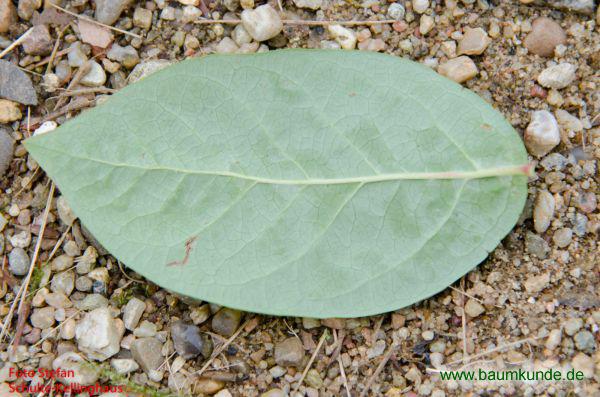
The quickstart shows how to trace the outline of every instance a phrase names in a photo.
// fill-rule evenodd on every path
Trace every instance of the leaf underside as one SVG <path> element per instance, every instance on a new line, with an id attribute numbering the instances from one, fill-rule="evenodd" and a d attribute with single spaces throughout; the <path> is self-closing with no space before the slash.
<path id="1" fill-rule="evenodd" d="M 285 50 L 252 55 L 215 55 L 183 61 L 121 90 L 104 104 L 81 114 L 54 132 L 29 139 L 25 146 L 61 189 L 76 214 L 103 245 L 122 262 L 163 287 L 182 294 L 239 309 L 267 314 L 318 317 L 356 317 L 398 309 L 437 293 L 480 263 L 516 223 L 526 199 L 526 178 L 517 171 L 528 160 L 519 136 L 499 113 L 473 93 L 418 64 L 392 56 L 361 52 L 306 50 Z"/>

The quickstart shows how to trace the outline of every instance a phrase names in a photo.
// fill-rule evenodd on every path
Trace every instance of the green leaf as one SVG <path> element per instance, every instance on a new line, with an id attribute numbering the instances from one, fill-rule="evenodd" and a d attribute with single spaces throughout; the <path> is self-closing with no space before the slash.
<path id="1" fill-rule="evenodd" d="M 347 317 L 369 315 L 404 307 L 439 292 L 485 259 L 518 220 L 526 197 L 526 152 L 518 135 L 497 111 L 471 92 L 416 63 L 387 55 L 362 52 L 290 50 L 251 55 L 215 55 L 184 61 L 123 89 L 104 104 L 82 114 L 51 133 L 27 140 L 28 150 L 58 185 L 81 220 L 109 251 L 131 268 L 172 291 L 235 308 L 268 314 L 322 317 Z"/>

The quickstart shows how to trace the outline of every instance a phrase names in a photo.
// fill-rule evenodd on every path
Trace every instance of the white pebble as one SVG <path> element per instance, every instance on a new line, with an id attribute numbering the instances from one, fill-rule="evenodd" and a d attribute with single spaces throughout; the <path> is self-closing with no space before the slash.
<path id="1" fill-rule="evenodd" d="M 242 23 L 244 27 L 253 38 L 258 42 L 268 40 L 278 35 L 283 30 L 283 25 L 280 17 L 276 10 L 269 5 L 265 4 L 254 9 L 247 9 L 242 12 L 241 17 Z"/>
<path id="2" fill-rule="evenodd" d="M 532 112 L 531 121 L 526 129 L 524 136 L 525 144 L 528 150 L 533 156 L 542 157 L 552 150 L 557 145 L 560 143 L 560 131 L 556 120 L 552 114 L 545 110 L 541 110 Z"/>
<path id="3" fill-rule="evenodd" d="M 548 67 L 541 72 L 537 79 L 538 82 L 543 86 L 547 88 L 561 89 L 566 87 L 575 80 L 575 73 L 577 69 L 575 65 L 568 63 L 560 63 L 560 64 Z"/>
<path id="4" fill-rule="evenodd" d="M 344 27 L 340 25 L 329 25 L 328 28 L 329 32 L 340 45 L 344 49 L 353 49 L 356 47 L 357 39 L 356 33 L 352 30 Z"/>

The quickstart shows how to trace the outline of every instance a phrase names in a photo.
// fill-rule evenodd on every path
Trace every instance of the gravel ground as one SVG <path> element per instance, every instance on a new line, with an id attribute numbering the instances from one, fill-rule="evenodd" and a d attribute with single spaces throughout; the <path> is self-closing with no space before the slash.
<path id="1" fill-rule="evenodd" d="M 14 375 L 14 369 L 72 369 L 80 384 L 127 385 L 145 395 L 287 396 L 356 396 L 566 395 L 600 396 L 600 342 L 599 250 L 598 161 L 600 157 L 600 13 L 592 0 L 517 1 L 481 0 L 355 1 L 299 0 L 254 4 L 254 0 L 180 1 L 74 0 L 56 3 L 85 19 L 58 11 L 49 0 L 0 0 L 0 49 L 7 48 L 30 28 L 34 28 L 0 60 L 0 213 L 0 253 L 5 255 L 0 276 L 0 317 L 6 328 L 0 341 L 0 395 L 9 395 L 9 384 L 30 386 L 73 381 L 72 375 L 58 374 L 54 380 L 35 375 Z M 447 290 L 421 303 L 385 315 L 354 319 L 279 318 L 253 315 L 179 297 L 141 279 L 110 256 L 82 226 L 21 143 L 34 132 L 49 131 L 116 90 L 174 61 L 214 52 L 254 52 L 286 47 L 338 48 L 379 51 L 416 60 L 471 89 L 499 109 L 523 137 L 536 171 L 529 184 L 529 199 L 520 222 L 484 263 Z M 502 382 L 442 381 L 439 369 L 545 369 L 580 370 L 585 378 L 574 382 Z M 30 300 L 12 313 L 13 301 L 28 272 L 43 224 L 45 228 L 29 288 Z M 286 20 L 394 20 L 381 24 L 309 26 L 281 21 Z M 242 20 L 241 24 L 197 24 L 200 17 Z M 113 27 L 104 28 L 88 19 Z"/>

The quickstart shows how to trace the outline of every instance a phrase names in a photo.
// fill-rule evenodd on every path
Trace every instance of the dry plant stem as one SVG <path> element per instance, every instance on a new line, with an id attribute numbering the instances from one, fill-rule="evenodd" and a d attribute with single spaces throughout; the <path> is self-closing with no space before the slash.
<path id="1" fill-rule="evenodd" d="M 88 88 L 73 90 L 68 90 L 66 89 L 62 92 L 61 92 L 60 96 L 74 96 L 93 93 L 109 93 L 111 94 L 117 92 L 117 90 L 105 87 L 94 87 L 92 88 Z"/>
<path id="2" fill-rule="evenodd" d="M 63 12 L 73 16 L 79 19 L 81 19 L 94 24 L 104 27 L 117 32 L 135 37 L 141 39 L 142 37 L 136 34 L 117 28 L 98 22 L 93 19 L 83 15 L 80 15 L 65 9 L 51 2 L 50 3 L 51 6 Z"/>
<path id="3" fill-rule="evenodd" d="M 384 24 L 391 24 L 398 21 L 394 20 L 377 20 L 369 21 L 371 20 L 355 21 L 335 21 L 329 20 L 325 21 L 311 20 L 287 20 L 282 20 L 282 24 L 293 25 L 316 26 L 338 25 L 347 26 L 368 26 Z M 193 22 L 197 24 L 241 24 L 241 19 L 226 19 L 222 20 L 206 19 L 201 19 Z"/>
<path id="4" fill-rule="evenodd" d="M 67 113 L 89 107 L 93 106 L 96 102 L 93 100 L 85 100 L 83 101 L 69 104 L 63 108 L 44 117 L 45 118 L 36 119 L 34 124 L 43 122 L 53 120 Z"/>
<path id="5" fill-rule="evenodd" d="M 234 341 L 244 328 L 252 319 L 252 318 L 241 325 L 238 329 L 229 339 L 213 352 L 210 359 L 204 364 L 202 368 L 194 373 L 196 376 L 200 377 L 205 370 L 209 367 L 217 356 Z"/>
<path id="6" fill-rule="evenodd" d="M 88 61 L 80 67 L 71 80 L 69 84 L 66 89 L 67 91 L 70 90 L 79 83 L 80 80 L 88 73 L 91 68 L 91 63 Z M 67 100 L 67 97 L 61 97 L 57 102 L 53 110 L 55 111 L 64 105 Z"/>
<path id="7" fill-rule="evenodd" d="M 294 390 L 294 392 L 297 392 L 301 386 L 317 355 L 326 339 L 328 332 L 327 334 L 327 329 L 325 329 L 317 345 L 317 346 L 305 368 L 297 385 Z"/>
<path id="8" fill-rule="evenodd" d="M 347 378 L 343 365 L 341 358 L 341 355 L 339 355 L 339 350 L 338 353 L 336 357 L 335 358 L 338 364 L 343 383 L 346 390 L 347 396 L 345 397 L 351 397 L 351 392 L 349 387 Z M 337 332 L 334 328 L 333 332 L 334 338 L 334 342 L 338 344 L 338 337 Z M 340 334 L 339 346 L 342 346 L 344 336 L 342 331 Z M 337 347 L 336 350 L 337 352 Z"/>
<path id="9" fill-rule="evenodd" d="M 532 342 L 543 337 L 532 337 L 523 339 L 504 345 L 499 346 L 495 348 L 476 354 L 470 357 L 470 360 L 479 359 L 477 358 L 483 357 L 496 352 L 518 345 L 525 343 Z M 459 360 L 455 360 L 445 365 L 450 366 L 457 364 L 462 363 L 464 359 Z M 461 366 L 461 368 L 465 368 L 468 364 Z"/>
<path id="10" fill-rule="evenodd" d="M 373 383 L 377 378 L 382 371 L 389 360 L 391 356 L 395 351 L 398 345 L 394 343 L 388 348 L 388 350 L 372 375 L 369 379 L 361 393 L 360 397 L 366 396 L 370 389 Z"/>
<path id="11" fill-rule="evenodd" d="M 71 229 L 73 225 L 69 225 L 66 231 L 62 233 L 62 234 L 50 253 L 47 261 L 49 262 L 53 257 L 59 248 L 62 244 L 62 243 Z"/>
<path id="12" fill-rule="evenodd" d="M 19 309 L 17 324 L 15 334 L 12 344 L 14 348 L 20 344 L 20 340 L 24 330 L 24 327 L 29 316 L 31 308 L 30 302 L 26 299 L 23 309 Z"/>
<path id="13" fill-rule="evenodd" d="M 40 66 L 42 66 L 49 63 L 52 57 L 48 56 L 37 63 L 32 65 L 27 66 L 27 69 L 24 69 L 31 73 L 30 69 L 34 69 Z M 61 50 L 56 53 L 54 58 L 59 57 L 60 57 L 69 53 L 70 52 L 70 48 L 66 48 L 66 49 Z"/>
<path id="14" fill-rule="evenodd" d="M 48 62 L 45 73 L 47 74 L 51 71 L 53 64 L 54 59 L 55 59 L 62 37 L 68 26 L 67 26 L 63 28 L 63 29 L 59 31 L 58 36 L 57 38 Z"/>
<path id="15" fill-rule="evenodd" d="M 461 319 L 462 327 L 462 335 L 463 351 L 463 355 L 462 359 L 463 363 L 467 363 L 469 359 L 468 357 L 467 344 L 467 336 L 466 338 L 467 330 L 466 322 L 465 303 L 465 297 L 463 294 L 461 301 L 462 307 Z M 464 291 L 464 276 L 461 280 L 461 290 Z"/>
<path id="16" fill-rule="evenodd" d="M 484 303 L 482 300 L 475 297 L 474 296 L 467 293 L 466 292 L 456 288 L 457 287 L 449 286 L 449 288 L 463 295 L 480 303 L 483 305 Z M 494 304 L 493 306 L 500 308 L 503 308 L 503 306 Z"/>
<path id="17" fill-rule="evenodd" d="M 22 35 L 18 38 L 0 53 L 0 59 L 2 58 L 9 53 L 25 39 L 32 32 L 33 28 L 31 28 L 28 30 Z"/>
<path id="18" fill-rule="evenodd" d="M 44 211 L 39 235 L 37 239 L 30 265 L 28 273 L 23 284 L 24 287 L 22 291 L 21 298 L 19 305 L 18 312 L 20 314 L 23 308 L 26 301 L 28 287 L 36 264 L 44 234 L 51 205 L 54 194 L 55 188 L 55 184 L 52 182 L 48 196 L 45 209 Z"/>
<path id="19" fill-rule="evenodd" d="M 19 289 L 19 290 L 16 295 L 14 300 L 12 301 L 11 306 L 8 313 L 5 317 L 1 332 L 0 333 L 0 344 L 4 339 L 5 335 L 7 335 L 11 323 L 15 308 L 16 308 L 18 299 L 20 296 L 24 288 L 24 284 L 22 284 Z"/>

